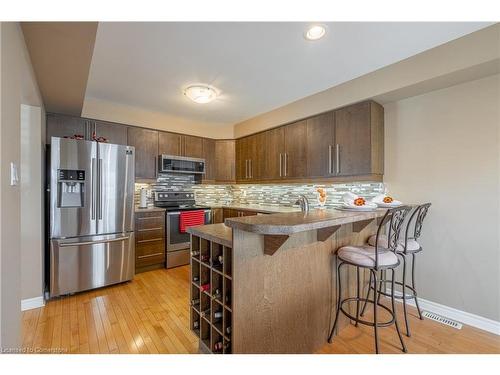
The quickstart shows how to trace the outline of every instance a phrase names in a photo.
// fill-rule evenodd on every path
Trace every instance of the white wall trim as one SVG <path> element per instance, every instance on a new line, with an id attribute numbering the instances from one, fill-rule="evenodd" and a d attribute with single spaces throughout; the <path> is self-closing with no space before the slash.
<path id="1" fill-rule="evenodd" d="M 45 301 L 42 295 L 38 297 L 36 297 L 22 300 L 21 303 L 21 311 L 24 311 L 37 308 L 42 307 L 45 305 Z"/>
<path id="2" fill-rule="evenodd" d="M 470 313 L 427 300 L 418 297 L 419 305 L 421 310 L 432 312 L 473 327 L 481 329 L 500 336 L 500 322 L 496 321 Z M 415 303 L 413 299 L 407 299 L 406 304 L 415 307 Z M 395 291 L 395 295 L 401 296 L 403 292 Z M 387 287 L 387 293 L 391 293 L 391 289 Z M 402 303 L 402 299 L 396 299 L 396 301 Z"/>

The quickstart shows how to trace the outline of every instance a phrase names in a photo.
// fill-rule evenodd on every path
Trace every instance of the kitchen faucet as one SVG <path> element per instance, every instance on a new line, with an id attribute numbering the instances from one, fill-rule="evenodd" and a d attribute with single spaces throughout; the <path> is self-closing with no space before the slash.
<path id="1" fill-rule="evenodd" d="M 302 212 L 309 212 L 309 204 L 308 200 L 306 196 L 301 194 L 298 199 L 295 203 L 295 204 L 299 204 Z"/>

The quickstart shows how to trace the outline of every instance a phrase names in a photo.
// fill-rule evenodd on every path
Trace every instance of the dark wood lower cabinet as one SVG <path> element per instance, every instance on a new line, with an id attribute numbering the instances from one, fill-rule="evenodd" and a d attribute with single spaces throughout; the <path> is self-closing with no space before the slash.
<path id="1" fill-rule="evenodd" d="M 157 268 L 163 268 L 165 265 L 165 213 L 162 211 L 155 211 L 151 212 L 135 212 L 135 243 L 136 265 L 136 273 L 146 271 Z"/>

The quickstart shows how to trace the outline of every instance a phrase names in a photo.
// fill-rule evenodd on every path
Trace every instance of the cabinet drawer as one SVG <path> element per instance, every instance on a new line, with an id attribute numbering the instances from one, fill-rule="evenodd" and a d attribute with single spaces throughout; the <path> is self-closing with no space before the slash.
<path id="1" fill-rule="evenodd" d="M 165 244 L 163 239 L 159 240 L 154 240 L 143 242 L 136 241 L 136 267 L 140 267 L 159 263 L 164 262 L 165 258 Z"/>
<path id="2" fill-rule="evenodd" d="M 136 244 L 146 243 L 153 242 L 159 240 L 163 240 L 164 238 L 164 232 L 163 227 L 156 227 L 158 228 L 146 229 L 136 229 L 135 234 Z"/>
<path id="3" fill-rule="evenodd" d="M 142 216 L 145 214 L 141 214 L 141 216 L 136 216 L 135 222 L 136 226 L 136 232 L 146 230 L 161 229 L 163 230 L 165 223 L 165 217 L 164 213 L 160 212 L 156 212 L 154 213 L 150 213 L 146 216 Z"/>

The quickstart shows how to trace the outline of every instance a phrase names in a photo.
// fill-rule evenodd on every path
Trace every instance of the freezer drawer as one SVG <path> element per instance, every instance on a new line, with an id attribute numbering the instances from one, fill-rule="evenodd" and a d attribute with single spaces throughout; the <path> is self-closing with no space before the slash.
<path id="1" fill-rule="evenodd" d="M 51 239 L 50 258 L 50 297 L 83 291 L 117 283 L 132 279 L 135 271 L 135 249 L 134 232 L 129 233 L 99 236 L 84 237 L 68 239 Z"/>

